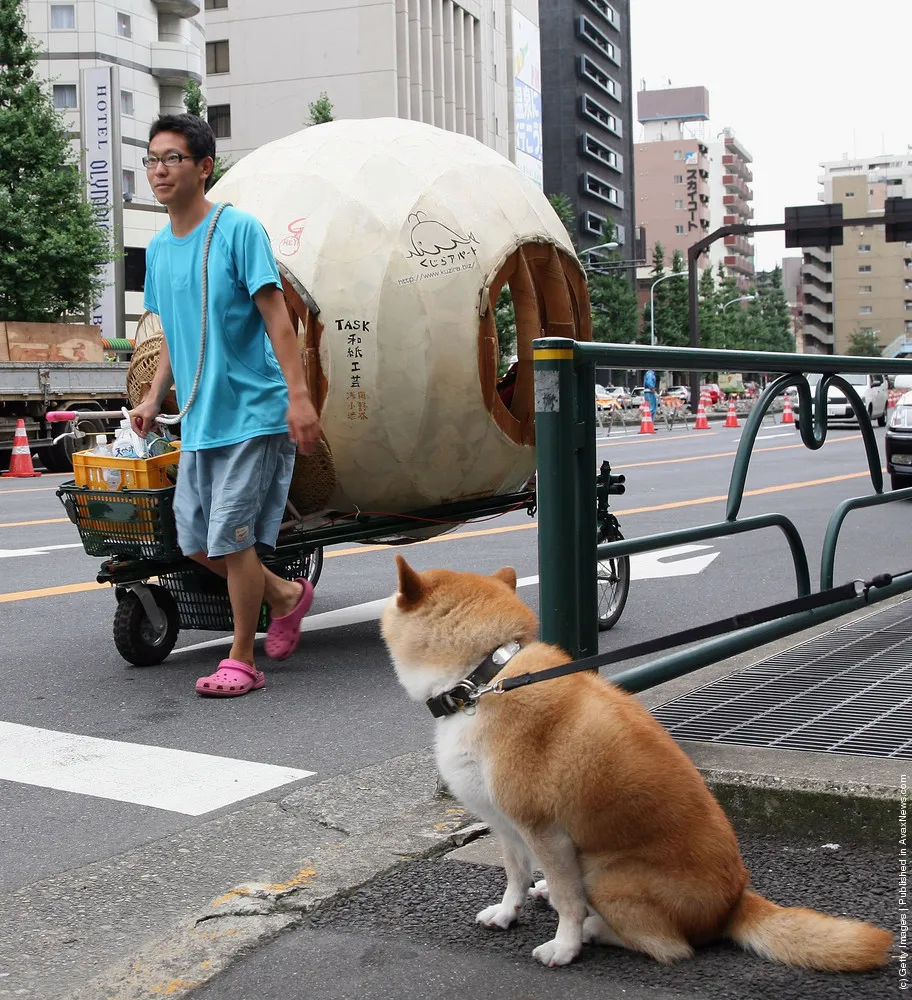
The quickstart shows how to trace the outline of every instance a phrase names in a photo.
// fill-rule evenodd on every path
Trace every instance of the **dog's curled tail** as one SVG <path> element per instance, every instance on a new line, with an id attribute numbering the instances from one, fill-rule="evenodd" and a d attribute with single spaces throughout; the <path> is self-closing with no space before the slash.
<path id="1" fill-rule="evenodd" d="M 887 964 L 893 941 L 892 934 L 871 924 L 855 920 L 829 916 L 810 909 L 781 907 L 747 889 L 735 907 L 723 934 L 742 947 L 763 957 L 786 965 L 833 972 L 870 970 Z"/>

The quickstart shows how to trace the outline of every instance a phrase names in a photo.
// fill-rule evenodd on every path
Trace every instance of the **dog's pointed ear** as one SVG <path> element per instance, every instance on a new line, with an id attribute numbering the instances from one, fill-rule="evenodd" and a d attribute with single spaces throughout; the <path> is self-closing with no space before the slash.
<path id="1" fill-rule="evenodd" d="M 404 608 L 418 603 L 424 594 L 424 588 L 419 574 L 413 570 L 401 555 L 395 554 L 398 569 L 399 589 L 398 607 Z"/>
<path id="2" fill-rule="evenodd" d="M 504 567 L 494 572 L 493 577 L 507 584 L 511 590 L 516 591 L 517 579 L 515 570 L 511 567 Z"/>

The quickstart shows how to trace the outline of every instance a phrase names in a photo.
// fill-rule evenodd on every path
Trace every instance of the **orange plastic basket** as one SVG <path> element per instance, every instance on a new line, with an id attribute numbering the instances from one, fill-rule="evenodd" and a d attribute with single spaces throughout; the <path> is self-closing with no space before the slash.
<path id="1" fill-rule="evenodd" d="M 110 487 L 104 477 L 104 469 L 116 469 L 120 471 L 119 489 L 123 490 L 144 489 L 160 489 L 174 486 L 174 478 L 168 476 L 168 468 L 178 466 L 180 455 L 178 442 L 173 442 L 176 450 L 163 455 L 147 459 L 124 458 L 94 455 L 87 451 L 77 452 L 72 455 L 74 479 L 77 486 L 109 491 Z"/>

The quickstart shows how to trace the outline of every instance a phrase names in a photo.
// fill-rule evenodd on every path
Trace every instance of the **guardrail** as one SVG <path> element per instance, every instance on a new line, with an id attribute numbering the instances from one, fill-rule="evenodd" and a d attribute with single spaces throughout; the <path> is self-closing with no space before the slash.
<path id="1" fill-rule="evenodd" d="M 822 448 L 827 436 L 827 388 L 831 383 L 841 388 L 851 403 L 860 426 L 874 494 L 842 501 L 830 518 L 821 554 L 820 590 L 828 589 L 832 584 L 839 529 L 850 511 L 912 497 L 912 488 L 884 492 L 880 458 L 870 418 L 856 390 L 838 374 L 912 374 L 912 360 L 581 343 L 559 337 L 534 340 L 536 446 L 538 457 L 537 481 L 541 630 L 543 640 L 560 646 L 577 659 L 598 652 L 597 605 L 597 560 L 656 550 L 678 544 L 773 527 L 783 531 L 793 560 L 798 597 L 812 593 L 807 551 L 795 525 L 786 515 L 771 513 L 738 520 L 752 449 L 764 418 L 777 397 L 793 385 L 798 391 L 800 412 L 815 416 L 800 422 L 800 440 L 811 450 Z M 594 401 L 596 365 L 619 368 L 685 371 L 781 372 L 760 395 L 745 423 L 732 468 L 724 521 L 597 545 L 595 470 L 596 415 Z M 891 584 L 848 601 L 738 631 L 670 655 L 618 675 L 612 679 L 629 690 L 641 690 L 860 607 L 912 589 L 912 572 L 897 575 Z M 813 404 L 806 373 L 821 373 Z"/>

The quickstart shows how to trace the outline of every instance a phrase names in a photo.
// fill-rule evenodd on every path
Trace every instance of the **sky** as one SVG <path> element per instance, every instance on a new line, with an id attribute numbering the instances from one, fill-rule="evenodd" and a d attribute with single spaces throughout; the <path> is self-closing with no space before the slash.
<path id="1" fill-rule="evenodd" d="M 843 4 L 832 0 L 631 0 L 632 68 L 634 90 L 667 87 L 705 86 L 710 92 L 710 138 L 730 126 L 753 156 L 755 225 L 784 221 L 784 206 L 817 204 L 819 163 L 827 160 L 906 152 L 912 141 L 912 0 L 880 0 L 871 4 Z M 771 269 L 781 257 L 798 255 L 796 249 L 786 249 L 781 232 L 755 236 L 758 269 Z M 634 111 L 634 141 L 640 141 L 642 129 Z"/>

